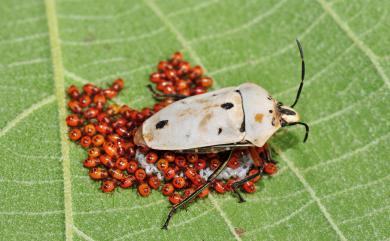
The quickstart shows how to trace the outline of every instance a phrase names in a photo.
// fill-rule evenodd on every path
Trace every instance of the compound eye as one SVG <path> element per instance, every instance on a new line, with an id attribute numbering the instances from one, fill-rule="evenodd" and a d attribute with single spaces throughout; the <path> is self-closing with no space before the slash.
<path id="1" fill-rule="evenodd" d="M 287 109 L 283 109 L 283 108 L 279 111 L 283 114 L 288 115 L 296 115 L 296 112 L 292 110 Z"/>
<path id="2" fill-rule="evenodd" d="M 287 124 L 287 122 L 283 119 L 280 120 L 281 127 L 285 127 Z"/>

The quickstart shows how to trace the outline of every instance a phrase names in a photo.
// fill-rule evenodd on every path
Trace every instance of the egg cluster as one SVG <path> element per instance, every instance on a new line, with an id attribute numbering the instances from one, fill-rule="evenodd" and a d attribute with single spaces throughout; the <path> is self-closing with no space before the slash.
<path id="1" fill-rule="evenodd" d="M 222 159 L 218 154 L 212 153 L 207 154 L 181 153 L 153 150 L 136 146 L 133 141 L 135 133 L 145 120 L 152 115 L 179 98 L 205 93 L 212 85 L 213 81 L 210 77 L 204 76 L 202 68 L 198 66 L 191 67 L 189 63 L 183 59 L 183 55 L 177 51 L 169 60 L 158 62 L 157 71 L 150 75 L 150 81 L 155 84 L 157 91 L 153 94 L 158 101 L 153 107 L 136 110 L 126 105 L 119 106 L 111 101 L 124 87 L 124 81 L 120 79 L 115 80 L 109 88 L 103 89 L 89 83 L 83 86 L 81 91 L 74 84 L 66 90 L 69 97 L 68 108 L 72 113 L 67 116 L 66 122 L 69 127 L 69 138 L 87 150 L 88 157 L 83 161 L 84 167 L 88 168 L 90 178 L 101 182 L 100 189 L 104 192 L 113 192 L 117 187 L 126 188 L 136 188 L 141 196 L 146 197 L 154 190 L 158 190 L 169 199 L 170 203 L 177 204 L 203 184 L 212 173 L 221 163 Z M 213 183 L 210 187 L 218 193 L 232 191 L 232 183 L 259 172 L 272 175 L 277 171 L 276 164 L 262 160 L 262 167 L 255 166 L 247 150 L 240 150 L 234 152 L 226 168 Z M 249 194 L 256 191 L 255 183 L 259 180 L 260 176 L 242 184 L 242 189 Z M 266 151 L 264 147 L 255 149 L 260 159 L 261 153 Z M 197 197 L 205 197 L 209 193 L 209 189 L 205 189 Z"/>

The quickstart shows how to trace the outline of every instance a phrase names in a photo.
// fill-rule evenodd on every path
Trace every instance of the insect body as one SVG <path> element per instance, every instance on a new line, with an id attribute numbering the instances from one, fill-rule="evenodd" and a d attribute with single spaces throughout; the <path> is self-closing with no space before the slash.
<path id="1" fill-rule="evenodd" d="M 177 210 L 185 205 L 204 191 L 227 166 L 232 156 L 232 149 L 239 148 L 248 148 L 254 163 L 258 168 L 258 172 L 232 184 L 233 191 L 238 195 L 240 202 L 245 201 L 236 189 L 244 184 L 246 189 L 252 191 L 255 187 L 245 183 L 262 175 L 265 165 L 253 147 L 263 147 L 269 138 L 279 129 L 283 127 L 300 124 L 306 128 L 306 133 L 304 139 L 306 141 L 309 129 L 308 125 L 299 121 L 299 114 L 293 109 L 299 98 L 303 85 L 305 69 L 302 47 L 297 39 L 302 62 L 301 82 L 294 103 L 290 106 L 286 106 L 272 98 L 266 90 L 253 83 L 245 83 L 235 87 L 230 87 L 207 93 L 186 98 L 178 97 L 182 99 L 171 104 L 147 119 L 137 131 L 134 137 L 134 144 L 160 150 L 170 150 L 188 152 L 221 152 L 229 150 L 227 157 L 219 165 L 203 184 L 190 195 L 173 206 L 162 228 L 167 229 L 169 221 Z M 161 159 L 157 165 L 160 170 L 170 169 L 168 163 L 159 163 L 167 160 Z M 265 154 L 264 158 L 268 163 L 272 162 L 269 151 L 264 146 Z M 155 92 L 155 97 L 176 97 L 171 95 L 160 95 Z M 271 166 L 266 172 L 273 172 Z"/>
<path id="2" fill-rule="evenodd" d="M 139 129 L 135 139 L 136 144 L 147 146 L 153 149 L 164 150 L 188 150 L 201 151 L 206 149 L 218 151 L 222 147 L 238 145 L 256 146 L 260 147 L 264 145 L 269 138 L 281 127 L 292 123 L 296 123 L 300 120 L 298 113 L 290 107 L 284 106 L 271 97 L 266 90 L 255 84 L 251 83 L 246 83 L 236 87 L 230 87 L 207 93 L 191 97 L 175 102 L 157 113 L 145 121 L 141 128 Z"/>

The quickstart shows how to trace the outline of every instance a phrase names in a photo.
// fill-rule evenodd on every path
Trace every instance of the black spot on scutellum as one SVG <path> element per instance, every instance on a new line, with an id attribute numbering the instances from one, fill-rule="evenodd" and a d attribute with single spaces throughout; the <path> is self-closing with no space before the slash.
<path id="1" fill-rule="evenodd" d="M 159 121 L 156 125 L 156 129 L 161 129 L 166 125 L 168 124 L 168 120 L 163 120 Z"/>
<path id="2" fill-rule="evenodd" d="M 227 110 L 233 108 L 234 106 L 234 104 L 230 102 L 228 102 L 221 105 L 222 108 Z"/>
<path id="3" fill-rule="evenodd" d="M 222 131 L 222 128 L 219 128 L 218 131 L 218 135 L 220 135 Z"/>

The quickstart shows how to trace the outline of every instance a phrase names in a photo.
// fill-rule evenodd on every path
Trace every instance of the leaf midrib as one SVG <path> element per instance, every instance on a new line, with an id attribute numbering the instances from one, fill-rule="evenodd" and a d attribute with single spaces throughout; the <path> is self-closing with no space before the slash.
<path id="1" fill-rule="evenodd" d="M 55 85 L 55 92 L 58 108 L 58 118 L 61 143 L 61 158 L 63 166 L 64 192 L 64 202 L 65 224 L 65 239 L 69 241 L 73 240 L 73 224 L 72 203 L 71 180 L 69 150 L 70 148 L 66 133 L 67 133 L 67 127 L 64 121 L 66 117 L 65 92 L 64 79 L 64 70 L 62 60 L 62 55 L 59 34 L 58 22 L 55 3 L 55 0 L 45 0 L 46 13 L 47 17 L 49 33 L 51 55 Z"/>

